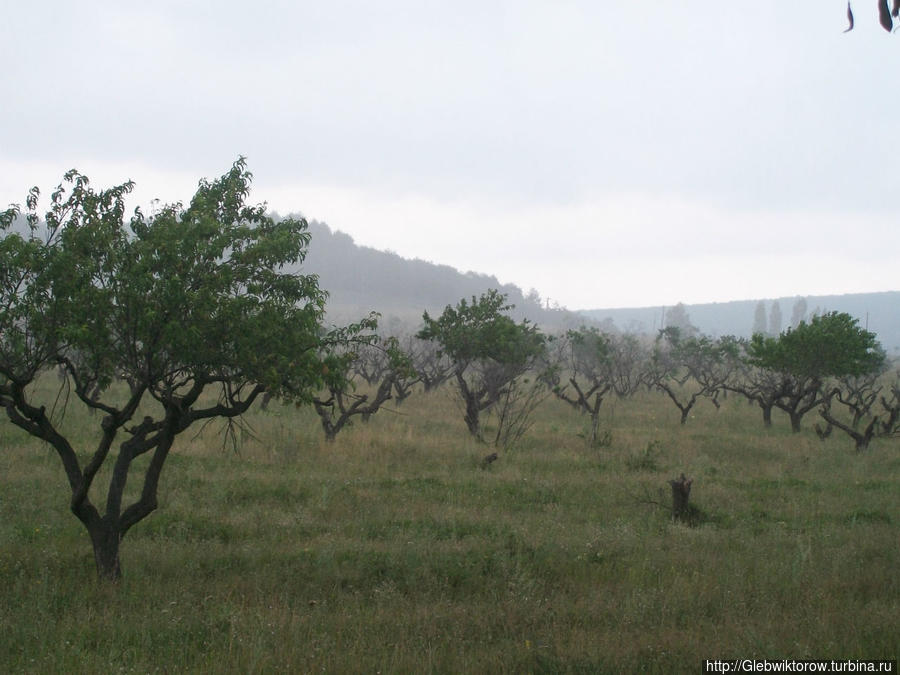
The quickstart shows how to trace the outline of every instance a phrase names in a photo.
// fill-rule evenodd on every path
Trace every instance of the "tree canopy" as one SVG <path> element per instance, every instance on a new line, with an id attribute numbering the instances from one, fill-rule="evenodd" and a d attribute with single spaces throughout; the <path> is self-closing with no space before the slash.
<path id="1" fill-rule="evenodd" d="M 542 353 L 544 349 L 544 339 L 536 327 L 526 320 L 518 324 L 504 313 L 513 307 L 506 303 L 506 297 L 492 288 L 480 297 L 469 302 L 464 297 L 455 308 L 448 305 L 438 319 L 432 319 L 426 311 L 423 316 L 424 326 L 418 335 L 422 339 L 436 341 L 453 360 L 459 363 L 467 363 L 477 359 L 491 359 L 499 363 L 514 365 L 524 363 L 529 359 Z"/>
<path id="2" fill-rule="evenodd" d="M 0 215 L 0 405 L 14 424 L 52 445 L 64 466 L 71 491 L 70 507 L 90 533 L 100 574 L 111 579 L 120 576 L 118 545 L 128 529 L 155 510 L 158 479 L 175 437 L 197 421 L 240 416 L 263 391 L 306 404 L 333 374 L 328 365 L 337 359 L 331 348 L 374 326 L 373 318 L 343 329 L 326 330 L 323 323 L 326 296 L 315 276 L 289 273 L 283 269 L 302 262 L 310 239 L 303 219 L 274 220 L 265 214 L 265 205 L 246 206 L 251 178 L 242 157 L 219 180 L 202 180 L 189 206 L 168 203 L 146 216 L 139 209 L 126 221 L 124 200 L 133 188 L 132 182 L 95 192 L 85 176 L 71 170 L 53 193 L 43 220 L 37 212 L 40 191 L 34 187 L 27 198 L 28 231 L 24 236 L 10 229 L 21 209 L 14 205 Z M 71 443 L 31 386 L 49 367 L 60 367 L 79 402 L 100 414 L 100 440 L 88 457 Z M 124 489 L 134 459 L 150 453 L 139 498 L 123 505 Z M 88 492 L 108 457 L 115 456 L 104 512 L 94 505 Z M 117 378 L 127 383 L 127 393 L 112 385 Z M 140 408 L 143 421 L 130 424 Z"/>
<path id="3" fill-rule="evenodd" d="M 451 367 L 465 410 L 464 419 L 471 434 L 478 440 L 484 440 L 481 413 L 489 413 L 499 405 L 498 428 L 494 443 L 506 445 L 518 438 L 527 426 L 528 414 L 539 399 L 543 384 L 539 379 L 532 380 L 529 386 L 523 387 L 525 373 L 536 366 L 538 361 L 546 352 L 545 337 L 527 320 L 517 323 L 505 313 L 512 308 L 502 293 L 492 289 L 478 298 L 472 297 L 471 302 L 463 299 L 454 307 L 448 305 L 438 319 L 433 319 L 426 311 L 423 315 L 424 326 L 418 334 L 419 339 L 436 342 L 452 363 Z"/>
<path id="4" fill-rule="evenodd" d="M 885 355 L 874 334 L 857 326 L 858 320 L 845 313 L 832 312 L 819 316 L 815 316 L 808 322 L 802 321 L 794 328 L 790 328 L 777 337 L 766 337 L 760 334 L 754 334 L 749 347 L 749 361 L 754 365 L 800 377 L 822 378 L 831 376 L 860 375 L 876 370 L 884 363 Z"/>

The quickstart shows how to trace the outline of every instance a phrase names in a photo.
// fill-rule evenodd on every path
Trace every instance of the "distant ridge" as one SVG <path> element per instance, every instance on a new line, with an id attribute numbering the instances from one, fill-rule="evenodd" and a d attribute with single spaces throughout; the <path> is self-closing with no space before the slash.
<path id="1" fill-rule="evenodd" d="M 329 292 L 327 310 L 331 321 L 340 322 L 356 320 L 374 310 L 383 314 L 382 325 L 387 329 L 413 330 L 421 324 L 423 311 L 439 315 L 447 305 L 455 305 L 462 299 L 480 295 L 492 288 L 506 294 L 509 303 L 516 306 L 511 315 L 518 319 L 527 318 L 549 333 L 576 326 L 585 320 L 580 315 L 564 309 L 545 306 L 536 292 L 525 293 L 515 284 L 501 284 L 495 276 L 470 272 L 463 273 L 452 267 L 417 259 L 406 259 L 394 253 L 357 245 L 350 236 L 318 221 L 308 221 L 311 240 L 307 256 L 301 268 L 304 273 L 314 273 L 319 276 L 320 286 Z"/>
<path id="2" fill-rule="evenodd" d="M 884 348 L 890 353 L 900 353 L 900 291 L 855 294 L 812 296 L 796 296 L 762 300 L 769 315 L 774 302 L 779 304 L 782 318 L 782 329 L 789 327 L 794 305 L 801 297 L 805 299 L 807 306 L 806 319 L 815 312 L 839 311 L 847 313 L 859 320 L 859 325 L 875 333 Z M 703 333 L 711 336 L 734 335 L 740 337 L 749 337 L 752 331 L 756 307 L 760 299 L 715 303 L 684 305 L 692 324 Z M 666 306 L 640 308 L 580 310 L 581 315 L 598 322 L 612 322 L 619 331 L 652 333 L 663 326 Z"/>
<path id="3" fill-rule="evenodd" d="M 598 309 L 574 311 L 546 306 L 535 290 L 526 294 L 515 284 L 502 284 L 492 275 L 460 271 L 447 265 L 439 265 L 425 260 L 404 258 L 395 253 L 357 245 L 349 235 L 332 229 L 325 223 L 310 220 L 309 229 L 312 236 L 307 258 L 302 266 L 303 272 L 319 274 L 321 287 L 329 292 L 328 310 L 331 321 L 340 322 L 358 319 L 373 310 L 382 313 L 381 325 L 389 330 L 412 330 L 420 325 L 423 311 L 440 314 L 444 307 L 494 288 L 506 294 L 510 303 L 516 306 L 513 314 L 516 319 L 527 318 L 551 334 L 586 323 L 593 323 L 623 331 L 652 334 L 662 326 L 667 306 L 618 309 Z M 763 300 L 768 316 L 775 301 L 779 304 L 783 328 L 789 327 L 795 302 L 803 297 L 807 304 L 806 319 L 815 312 L 843 311 L 858 319 L 861 325 L 876 333 L 880 342 L 889 353 L 900 354 L 900 291 L 859 294 L 785 297 Z M 758 299 L 715 303 L 685 305 L 691 322 L 703 333 L 715 337 L 725 335 L 750 337 Z"/>

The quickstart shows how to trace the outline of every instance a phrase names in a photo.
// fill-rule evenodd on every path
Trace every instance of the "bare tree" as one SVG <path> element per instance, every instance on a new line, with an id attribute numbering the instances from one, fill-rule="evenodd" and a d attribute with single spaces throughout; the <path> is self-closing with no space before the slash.
<path id="1" fill-rule="evenodd" d="M 857 452 L 866 450 L 873 439 L 879 437 L 887 437 L 900 435 L 900 373 L 898 373 L 886 393 L 877 396 L 877 405 L 866 396 L 863 406 L 859 406 L 859 399 L 842 391 L 841 387 L 836 387 L 827 394 L 819 411 L 822 418 L 832 427 L 839 429 L 852 438 Z M 836 412 L 831 405 L 836 401 L 845 407 L 845 415 Z M 850 416 L 850 420 L 846 420 L 846 415 Z M 868 388 L 867 393 L 873 391 Z"/>
<path id="2" fill-rule="evenodd" d="M 742 395 L 750 401 L 757 404 L 762 411 L 763 423 L 765 427 L 772 427 L 772 413 L 776 402 L 783 394 L 786 386 L 784 376 L 777 372 L 751 365 L 746 360 L 746 342 L 740 341 L 739 350 L 732 359 L 734 367 L 724 386 L 729 390 Z"/>
<path id="3" fill-rule="evenodd" d="M 321 395 L 313 399 L 314 407 L 319 416 L 327 441 L 334 441 L 339 431 L 352 424 L 353 417 L 360 416 L 364 422 L 379 410 L 385 402 L 391 399 L 397 382 L 415 378 L 415 373 L 408 356 L 400 348 L 396 338 L 391 337 L 376 343 L 359 345 L 355 349 L 345 351 L 331 366 L 334 371 L 326 383 L 326 395 Z M 358 364 L 361 360 L 369 363 L 380 362 L 380 380 L 371 381 L 362 376 Z M 377 385 L 374 397 L 356 392 L 361 380 L 370 385 Z M 381 356 L 372 356 L 375 351 Z"/>
<path id="4" fill-rule="evenodd" d="M 680 423 L 684 425 L 696 403 L 703 398 L 712 398 L 726 385 L 730 372 L 730 366 L 719 345 L 706 336 L 683 338 L 676 328 L 667 328 L 660 332 L 655 344 L 646 379 L 648 385 L 665 393 L 681 412 Z"/>
<path id="5" fill-rule="evenodd" d="M 589 446 L 597 444 L 600 420 L 600 410 L 605 397 L 611 392 L 623 397 L 633 394 L 642 382 L 646 355 L 638 339 L 634 336 L 619 336 L 601 332 L 593 328 L 582 327 L 577 330 L 570 330 L 560 342 L 559 367 L 549 371 L 555 375 L 551 383 L 553 393 L 559 398 L 590 417 Z"/>
<path id="6" fill-rule="evenodd" d="M 423 386 L 426 393 L 435 389 L 452 377 L 452 361 L 445 351 L 432 341 L 421 339 L 416 336 L 410 336 L 405 343 L 405 350 L 410 356 L 414 368 Z"/>

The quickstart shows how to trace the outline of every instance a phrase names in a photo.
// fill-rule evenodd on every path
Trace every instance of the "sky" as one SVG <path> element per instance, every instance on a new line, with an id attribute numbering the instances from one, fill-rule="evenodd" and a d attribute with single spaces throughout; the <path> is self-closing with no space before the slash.
<path id="1" fill-rule="evenodd" d="M 0 30 L 0 204 L 21 203 L 34 184 L 48 197 L 67 169 L 78 168 L 98 188 L 135 180 L 134 203 L 188 201 L 200 178 L 218 178 L 242 155 L 255 177 L 252 198 L 283 215 L 297 213 L 347 233 L 362 245 L 491 275 L 570 309 L 665 305 L 789 296 L 898 290 L 900 141 L 896 66 L 900 57 L 900 35 L 881 30 L 874 2 L 854 2 L 856 28 L 847 34 L 845 0 L 761 0 L 745 4 L 720 0 L 540 2 L 328 1 L 35 2 L 6 4 Z"/>

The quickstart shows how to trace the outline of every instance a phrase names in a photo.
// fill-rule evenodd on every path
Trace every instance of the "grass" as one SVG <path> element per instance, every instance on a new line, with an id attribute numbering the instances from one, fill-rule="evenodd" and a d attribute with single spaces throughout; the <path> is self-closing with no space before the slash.
<path id="1" fill-rule="evenodd" d="M 764 430 L 758 409 L 732 396 L 718 412 L 708 403 L 700 404 L 683 428 L 669 400 L 653 392 L 603 405 L 610 446 L 590 449 L 581 437 L 587 420 L 555 400 L 541 406 L 532 432 L 485 471 L 480 466 L 487 449 L 469 440 L 458 412 L 444 393 L 412 396 L 396 413 L 386 411 L 324 443 L 314 412 L 275 405 L 247 416 L 257 440 L 246 440 L 237 452 L 223 448 L 216 426 L 181 438 L 163 473 L 159 510 L 129 533 L 122 550 L 124 579 L 116 589 L 98 585 L 87 535 L 67 508 L 67 484 L 56 456 L 6 423 L 0 424 L 0 663 L 3 672 L 697 672 L 706 658 L 897 658 L 900 639 L 900 447 L 896 440 L 875 442 L 866 453 L 855 453 L 849 438 L 833 437 L 823 444 L 812 431 L 791 435 L 787 420 L 776 415 L 774 428 Z M 683 472 L 694 479 L 691 499 L 702 516 L 695 528 L 670 521 L 667 480 Z M 70 412 L 70 433 L 87 443 L 98 420 Z"/>

